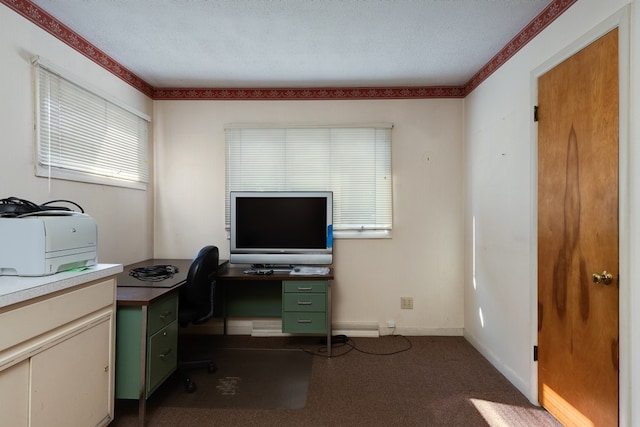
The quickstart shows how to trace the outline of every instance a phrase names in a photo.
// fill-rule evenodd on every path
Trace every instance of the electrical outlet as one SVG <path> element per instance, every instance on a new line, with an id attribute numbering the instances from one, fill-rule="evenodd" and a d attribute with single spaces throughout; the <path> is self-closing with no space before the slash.
<path id="1" fill-rule="evenodd" d="M 390 320 L 388 321 L 387 322 L 387 327 L 390 328 L 395 328 L 396 326 L 394 321 Z"/>
<path id="2" fill-rule="evenodd" d="M 413 298 L 411 297 L 401 297 L 401 309 L 413 309 Z"/>

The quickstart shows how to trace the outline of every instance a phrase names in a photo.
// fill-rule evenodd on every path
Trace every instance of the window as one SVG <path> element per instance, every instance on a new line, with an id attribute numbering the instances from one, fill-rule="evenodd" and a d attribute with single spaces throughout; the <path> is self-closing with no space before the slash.
<path id="1" fill-rule="evenodd" d="M 148 182 L 148 130 L 150 118 L 145 115 L 93 91 L 74 77 L 41 59 L 35 59 L 34 66 L 36 85 L 36 175 L 51 178 L 56 178 L 145 189 Z"/>
<path id="2" fill-rule="evenodd" d="M 273 126 L 236 124 L 226 126 L 226 224 L 229 225 L 229 191 L 333 191 L 334 219 L 334 236 L 339 237 L 391 237 L 392 223 L 391 125 L 353 126 Z"/>

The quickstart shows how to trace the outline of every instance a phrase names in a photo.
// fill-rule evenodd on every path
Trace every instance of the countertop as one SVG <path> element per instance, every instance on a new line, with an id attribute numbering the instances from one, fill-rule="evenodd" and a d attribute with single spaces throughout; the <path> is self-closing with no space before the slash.
<path id="1" fill-rule="evenodd" d="M 68 271 L 46 276 L 31 277 L 15 276 L 0 276 L 0 308 L 19 303 L 35 298 L 76 286 L 87 282 L 101 279 L 109 276 L 116 275 L 124 270 L 122 264 L 98 264 L 80 271 Z"/>

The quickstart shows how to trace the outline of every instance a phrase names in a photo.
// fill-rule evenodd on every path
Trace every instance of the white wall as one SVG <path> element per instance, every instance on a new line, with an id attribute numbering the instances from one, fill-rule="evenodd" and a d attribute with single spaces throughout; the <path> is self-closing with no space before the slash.
<path id="1" fill-rule="evenodd" d="M 638 6 L 639 0 L 580 0 L 464 100 L 292 101 L 157 101 L 153 103 L 146 97 L 4 6 L 0 6 L 0 94 L 0 198 L 13 195 L 39 202 L 60 198 L 77 201 L 98 220 L 100 261 L 128 263 L 151 257 L 191 257 L 202 246 L 213 242 L 221 248 L 223 257 L 229 254 L 224 226 L 224 122 L 394 122 L 393 139 L 394 201 L 394 238 L 389 240 L 340 240 L 335 243 L 337 280 L 334 289 L 334 324 L 382 324 L 394 319 L 403 334 L 460 334 L 463 328 L 465 336 L 533 402 L 537 399 L 536 366 L 531 357 L 536 328 L 535 193 L 534 131 L 530 113 L 535 99 L 531 74 L 626 5 Z M 30 58 L 37 54 L 89 80 L 94 85 L 154 117 L 156 193 L 140 191 L 35 178 L 33 172 L 33 114 Z M 640 306 L 640 263 L 632 263 L 640 254 L 640 145 L 632 143 L 640 133 L 640 121 L 631 120 L 627 147 L 628 163 L 623 162 L 621 225 L 621 276 L 629 278 L 622 288 L 620 346 L 621 378 L 621 425 L 640 425 L 640 405 L 633 409 L 631 389 L 640 389 L 640 369 L 631 362 L 640 359 L 640 314 L 631 308 Z M 637 73 L 640 55 L 640 18 L 632 13 L 631 74 Z M 414 296 L 415 310 L 400 310 L 400 296 Z M 640 90 L 632 78 L 630 92 L 632 118 Z"/>
<path id="2" fill-rule="evenodd" d="M 76 183 L 35 177 L 34 170 L 34 113 L 31 57 L 38 55 L 82 78 L 95 87 L 152 116 L 152 101 L 124 82 L 45 32 L 5 6 L 0 4 L 0 93 L 2 97 L 0 104 L 0 198 L 14 196 L 40 203 L 57 199 L 71 200 L 81 205 L 85 211 L 95 218 L 98 225 L 98 252 L 99 262 L 110 263 L 130 263 L 152 256 L 152 188 L 148 191 L 131 190 L 114 187 Z"/>
<path id="3" fill-rule="evenodd" d="M 337 327 L 369 324 L 386 326 L 387 320 L 394 320 L 398 326 L 397 332 L 415 334 L 461 334 L 463 325 L 462 306 L 462 128 L 462 99 L 446 100 L 305 101 L 159 101 L 155 103 L 157 188 L 156 205 L 155 255 L 161 257 L 192 257 L 202 245 L 211 243 L 220 247 L 222 257 L 228 257 L 229 245 L 224 228 L 224 157 L 225 151 L 224 124 L 236 122 L 290 122 L 339 123 L 394 122 L 392 149 L 394 189 L 394 227 L 392 239 L 370 240 L 338 240 L 334 242 L 336 278 L 333 290 L 334 311 L 333 320 Z M 400 296 L 414 297 L 414 310 L 400 310 Z"/>
<path id="4" fill-rule="evenodd" d="M 594 31 L 618 19 L 618 12 L 627 4 L 637 5 L 639 1 L 619 0 L 580 0 L 468 96 L 465 100 L 464 138 L 465 228 L 465 336 L 532 401 L 537 401 L 537 366 L 532 359 L 532 348 L 536 341 L 537 314 L 535 185 L 536 179 L 535 147 L 536 141 L 532 112 L 536 99 L 534 84 L 535 76 L 541 68 L 565 54 L 579 41 L 594 36 Z M 629 307 L 638 306 L 640 300 L 634 287 L 640 277 L 637 267 L 630 266 L 629 259 L 637 259 L 640 240 L 637 234 L 638 200 L 637 176 L 629 183 L 629 174 L 640 161 L 637 148 L 632 147 L 628 159 L 624 156 L 621 163 L 621 263 L 620 350 L 621 412 L 620 425 L 640 425 L 638 413 L 631 419 L 631 384 L 640 384 L 637 371 L 631 364 L 640 343 L 638 316 L 630 313 Z M 638 67 L 639 26 L 635 20 L 632 24 L 631 57 L 632 103 L 640 98 L 633 84 L 633 70 Z M 621 151 L 626 154 L 628 148 L 626 111 L 626 89 L 621 112 Z M 627 41 L 623 40 L 623 55 L 627 58 Z M 636 135 L 638 125 L 634 123 L 629 130 Z M 622 75 L 630 74 L 622 62 Z M 629 36 L 629 26 L 624 35 Z"/>

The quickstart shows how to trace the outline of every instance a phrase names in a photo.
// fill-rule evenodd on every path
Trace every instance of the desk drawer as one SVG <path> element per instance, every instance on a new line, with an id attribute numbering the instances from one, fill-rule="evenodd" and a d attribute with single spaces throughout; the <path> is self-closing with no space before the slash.
<path id="1" fill-rule="evenodd" d="M 178 328 L 177 321 L 174 321 L 165 328 L 160 330 L 149 338 L 149 342 L 147 368 L 147 397 L 176 369 L 177 363 L 177 340 Z"/>
<path id="2" fill-rule="evenodd" d="M 326 312 L 284 312 L 283 315 L 282 331 L 285 333 L 326 333 L 327 329 Z"/>
<path id="3" fill-rule="evenodd" d="M 178 307 L 178 293 L 176 291 L 167 297 L 156 302 L 157 301 L 152 302 L 148 310 L 148 335 L 151 336 L 177 319 Z"/>
<path id="4" fill-rule="evenodd" d="M 313 311 L 318 311 L 322 312 L 326 311 L 326 294 L 322 293 L 321 294 L 311 293 L 285 293 L 283 303 L 283 311 L 302 311 L 306 312 Z"/>
<path id="5" fill-rule="evenodd" d="M 283 282 L 284 289 L 284 293 L 326 293 L 327 283 L 326 281 L 312 281 L 292 280 L 290 281 L 288 280 Z"/>

